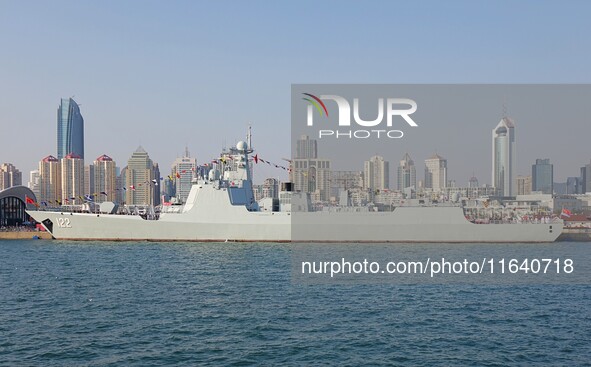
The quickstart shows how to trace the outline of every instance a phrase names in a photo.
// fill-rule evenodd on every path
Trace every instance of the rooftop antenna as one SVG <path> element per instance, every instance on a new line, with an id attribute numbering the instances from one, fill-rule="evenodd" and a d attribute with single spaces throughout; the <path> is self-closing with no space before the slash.
<path id="1" fill-rule="evenodd" d="M 507 117 L 507 110 L 506 101 L 506 97 L 505 95 L 503 99 L 502 110 L 502 117 L 505 118 Z"/>

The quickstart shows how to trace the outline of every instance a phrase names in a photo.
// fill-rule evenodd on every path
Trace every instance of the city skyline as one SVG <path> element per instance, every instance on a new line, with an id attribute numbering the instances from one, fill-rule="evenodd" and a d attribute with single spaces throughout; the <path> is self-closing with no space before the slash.
<path id="1" fill-rule="evenodd" d="M 85 157 L 96 157 L 104 153 L 123 163 L 139 144 L 147 148 L 154 160 L 168 167 L 187 144 L 200 164 L 216 156 L 222 147 L 243 139 L 248 123 L 252 124 L 254 147 L 261 156 L 277 159 L 289 156 L 289 90 L 291 83 L 588 83 L 587 70 L 591 59 L 590 40 L 582 38 L 576 43 L 564 42 L 586 25 L 586 3 L 567 3 L 558 8 L 551 2 L 527 1 L 511 4 L 511 12 L 495 3 L 482 4 L 476 9 L 470 1 L 447 4 L 434 1 L 424 3 L 430 11 L 418 14 L 410 4 L 384 3 L 380 13 L 370 7 L 354 10 L 325 3 L 270 4 L 266 2 L 236 3 L 182 3 L 170 8 L 158 3 L 124 3 L 114 7 L 91 3 L 55 3 L 12 2 L 3 4 L 0 14 L 0 35 L 16 34 L 20 37 L 2 37 L 2 45 L 11 55 L 0 61 L 0 77 L 4 87 L 0 94 L 0 135 L 27 138 L 27 147 L 24 151 L 18 138 L 0 145 L 0 160 L 11 162 L 23 172 L 30 172 L 44 155 L 55 155 L 55 114 L 58 98 L 72 96 L 79 103 L 85 122 Z M 527 174 L 536 156 L 550 157 L 555 166 L 555 177 L 560 180 L 576 175 L 580 166 L 591 158 L 582 135 L 572 132 L 587 129 L 587 120 L 572 126 L 560 126 L 565 135 L 551 133 L 553 121 L 524 121 L 514 116 L 521 131 L 532 130 L 530 141 L 520 134 L 519 174 Z M 490 155 L 485 137 L 468 132 L 475 141 L 464 147 L 472 153 L 452 175 L 463 182 L 474 171 L 483 183 L 489 181 L 489 167 L 476 167 Z M 439 131 L 433 131 L 434 138 L 416 149 L 394 145 L 390 161 L 395 162 L 408 150 L 418 163 L 436 149 L 451 162 L 461 161 L 452 141 L 433 143 Z M 301 19 L 307 19 L 319 40 L 314 43 L 300 36 Z M 274 169 L 259 166 L 254 173 L 258 181 L 278 174 Z M 57 40 L 68 39 L 75 52 L 55 45 Z M 386 47 L 382 41 L 386 37 L 396 38 L 397 48 Z M 412 39 L 397 38 L 403 31 L 415 35 Z M 475 122 L 489 131 L 490 120 Z M 500 118 L 504 100 L 495 100 Z M 63 18 L 70 19 L 71 27 L 60 26 Z M 479 22 L 482 13 L 495 22 Z M 507 102 L 508 115 L 513 115 L 514 104 Z M 389 22 L 391 12 L 399 15 L 395 23 Z M 409 50 L 402 58 L 396 50 L 401 48 Z M 432 30 L 446 30 L 444 38 Z M 261 21 L 255 24 L 250 21 L 255 14 Z M 538 21 L 530 22 L 533 8 Z M 336 28 L 343 36 L 331 36 Z M 318 10 L 312 13 L 305 9 L 311 6 Z"/>

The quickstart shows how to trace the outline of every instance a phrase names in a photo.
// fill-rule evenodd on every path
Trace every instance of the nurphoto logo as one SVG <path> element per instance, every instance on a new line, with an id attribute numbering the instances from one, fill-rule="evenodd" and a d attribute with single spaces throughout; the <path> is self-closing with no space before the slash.
<path id="1" fill-rule="evenodd" d="M 351 127 L 351 115 L 355 123 L 359 126 L 367 128 L 378 127 L 383 123 L 385 115 L 386 121 L 386 126 L 389 128 L 393 126 L 394 117 L 399 115 L 410 127 L 418 127 L 417 123 L 409 116 L 417 111 L 417 104 L 414 100 L 406 98 L 377 98 L 377 117 L 372 120 L 365 120 L 360 117 L 359 98 L 353 98 L 353 113 L 351 114 L 351 105 L 347 99 L 341 96 L 335 95 L 322 95 L 318 96 L 308 93 L 301 93 L 305 96 L 302 99 L 308 102 L 307 109 L 307 126 L 314 126 L 314 115 L 316 114 L 327 119 L 329 118 L 329 113 L 324 101 L 332 101 L 336 103 L 338 111 L 338 127 Z M 341 138 L 350 139 L 366 139 L 372 137 L 380 138 L 385 137 L 393 139 L 399 139 L 403 137 L 405 133 L 401 130 L 385 129 L 334 129 L 321 129 L 318 133 L 318 139 L 331 137 L 337 139 Z"/>

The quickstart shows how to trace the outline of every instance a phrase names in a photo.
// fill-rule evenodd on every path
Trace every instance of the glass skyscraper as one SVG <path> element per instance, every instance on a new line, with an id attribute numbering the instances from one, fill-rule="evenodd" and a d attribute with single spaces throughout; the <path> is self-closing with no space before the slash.
<path id="1" fill-rule="evenodd" d="M 553 165 L 551 164 L 549 159 L 536 159 L 536 163 L 532 167 L 532 191 L 540 191 L 545 194 L 553 194 Z"/>
<path id="2" fill-rule="evenodd" d="M 78 104 L 71 98 L 67 99 L 62 99 L 58 109 L 57 124 L 57 149 L 58 159 L 62 159 L 67 155 L 72 153 L 84 159 L 84 120 L 80 112 Z"/>
<path id="3" fill-rule="evenodd" d="M 493 186 L 499 190 L 500 195 L 505 196 L 511 196 L 516 194 L 516 189 L 516 161 L 515 124 L 511 119 L 504 116 L 497 126 L 492 131 L 492 180 Z"/>

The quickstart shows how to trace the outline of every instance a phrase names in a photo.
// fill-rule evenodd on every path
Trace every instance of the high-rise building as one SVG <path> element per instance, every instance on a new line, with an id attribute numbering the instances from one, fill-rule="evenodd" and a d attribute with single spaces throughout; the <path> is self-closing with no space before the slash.
<path id="1" fill-rule="evenodd" d="M 117 177 L 117 188 L 119 188 L 118 192 L 117 201 L 119 203 L 126 203 L 127 190 L 129 189 L 126 184 L 127 180 L 126 181 L 127 173 L 127 166 L 125 166 L 125 167 L 121 169 L 118 176 Z"/>
<path id="2" fill-rule="evenodd" d="M 57 114 L 57 149 L 58 159 L 61 159 L 70 153 L 72 153 L 78 156 L 83 160 L 84 158 L 84 120 L 80 112 L 78 104 L 71 98 L 67 99 L 62 99 Z"/>
<path id="3" fill-rule="evenodd" d="M 549 159 L 536 159 L 536 163 L 532 167 L 532 191 L 540 191 L 545 194 L 552 194 L 554 190 L 553 189 L 553 165 L 551 164 Z"/>
<path id="4" fill-rule="evenodd" d="M 501 196 L 511 196 L 515 194 L 515 184 L 517 164 L 516 156 L 515 125 L 513 121 L 507 117 L 503 117 L 497 126 L 492 131 L 492 185 L 499 190 Z"/>
<path id="5" fill-rule="evenodd" d="M 405 188 L 414 187 L 416 190 L 416 168 L 414 162 L 411 158 L 407 152 L 403 158 L 400 162 L 398 169 L 398 179 L 397 190 L 404 190 Z"/>
<path id="6" fill-rule="evenodd" d="M 0 190 L 3 190 L 13 186 L 17 186 L 22 185 L 22 174 L 13 164 L 5 163 L 0 166 Z"/>
<path id="7" fill-rule="evenodd" d="M 84 168 L 84 187 L 83 189 L 84 193 L 90 195 L 97 194 L 97 191 L 95 189 L 95 166 L 91 164 L 90 165 L 86 165 Z M 99 198 L 97 197 L 99 196 L 95 195 L 95 199 Z"/>
<path id="8" fill-rule="evenodd" d="M 129 159 L 126 172 L 126 204 L 131 205 L 158 205 L 159 201 L 159 187 L 155 184 L 159 184 L 159 179 L 157 171 L 157 167 L 149 157 L 148 153 L 140 146 L 132 155 Z"/>
<path id="9" fill-rule="evenodd" d="M 184 156 L 176 159 L 172 166 L 172 174 L 176 195 L 175 197 L 184 203 L 187 199 L 192 186 L 192 181 L 196 176 L 196 169 L 197 167 L 196 158 L 191 158 L 187 147 L 186 146 Z"/>
<path id="10" fill-rule="evenodd" d="M 294 184 L 294 189 L 301 192 L 310 193 L 313 201 L 328 201 L 330 194 L 330 180 L 331 176 L 330 161 L 326 159 L 296 159 L 298 158 L 292 160 L 291 164 L 292 166 L 292 180 Z"/>
<path id="11" fill-rule="evenodd" d="M 269 198 L 278 199 L 279 195 L 279 182 L 277 179 L 273 178 L 268 178 L 264 180 L 264 181 L 261 188 L 261 197 L 264 198 Z"/>
<path id="12" fill-rule="evenodd" d="M 363 188 L 363 171 L 331 171 L 330 185 L 331 191 L 330 196 L 337 198 L 341 195 L 341 192 L 345 191 L 358 190 Z"/>
<path id="13" fill-rule="evenodd" d="M 425 188 L 430 188 L 436 191 L 440 191 L 444 189 L 447 185 L 447 160 L 437 154 L 436 154 L 430 158 L 425 160 Z"/>
<path id="14" fill-rule="evenodd" d="M 515 194 L 520 195 L 530 195 L 532 192 L 532 176 L 518 176 L 516 179 L 517 193 Z"/>
<path id="15" fill-rule="evenodd" d="M 367 161 L 364 162 L 364 188 L 372 190 L 382 190 L 389 189 L 389 162 L 384 160 L 384 158 L 376 155 L 372 157 Z"/>
<path id="16" fill-rule="evenodd" d="M 30 171 L 28 186 L 33 192 L 37 198 L 40 198 L 40 175 L 39 170 Z"/>
<path id="17" fill-rule="evenodd" d="M 85 195 L 91 195 L 94 193 L 84 193 L 84 161 L 78 154 L 70 153 L 61 159 L 61 198 L 57 198 L 63 202 L 61 203 L 66 203 L 66 198 L 69 204 L 83 204 Z"/>
<path id="18" fill-rule="evenodd" d="M 581 180 L 580 177 L 568 177 L 566 183 L 565 194 L 573 195 L 574 194 L 582 194 Z"/>
<path id="19" fill-rule="evenodd" d="M 153 205 L 160 205 L 161 203 L 161 183 L 163 180 L 161 176 L 160 177 L 160 172 L 158 163 L 154 163 L 152 167 L 152 170 L 154 178 L 152 183 L 153 197 L 152 202 L 153 200 Z"/>
<path id="20" fill-rule="evenodd" d="M 117 183 L 116 164 L 111 157 L 104 154 L 94 160 L 94 182 L 93 187 L 98 196 L 94 199 L 99 202 L 106 201 L 116 202 L 118 200 L 117 195 Z"/>
<path id="21" fill-rule="evenodd" d="M 311 139 L 306 135 L 302 135 L 300 139 L 296 143 L 296 157 L 294 158 L 301 159 L 315 159 L 318 157 L 317 152 L 317 140 Z"/>
<path id="22" fill-rule="evenodd" d="M 39 163 L 39 190 L 40 194 L 37 200 L 46 202 L 50 205 L 56 205 L 56 201 L 61 199 L 61 165 L 59 160 L 53 156 L 49 155 L 41 160 Z"/>
<path id="23" fill-rule="evenodd" d="M 580 186 L 581 184 L 581 193 L 586 194 L 584 193 L 591 192 L 591 163 L 581 167 Z"/>
<path id="24" fill-rule="evenodd" d="M 312 201 L 325 201 L 329 200 L 330 194 L 330 182 L 331 176 L 330 161 L 326 159 L 318 158 L 317 149 L 317 140 L 311 139 L 306 135 L 302 135 L 296 144 L 296 157 L 292 160 L 291 165 L 290 179 L 294 184 L 294 189 L 301 192 L 310 193 Z"/>
<path id="25" fill-rule="evenodd" d="M 477 178 L 477 177 L 474 176 L 474 173 L 473 176 L 469 179 L 469 183 L 468 188 L 478 188 L 479 186 L 479 182 Z"/>

